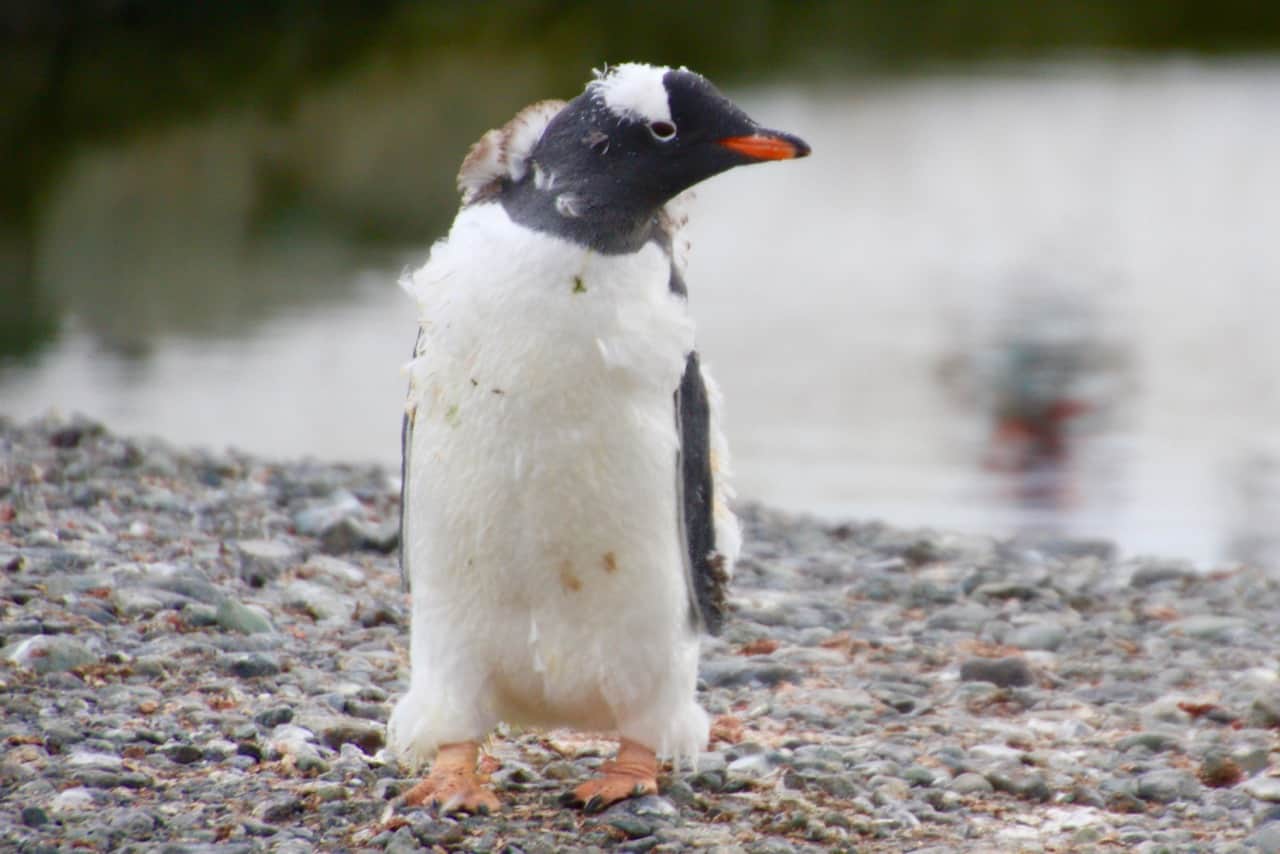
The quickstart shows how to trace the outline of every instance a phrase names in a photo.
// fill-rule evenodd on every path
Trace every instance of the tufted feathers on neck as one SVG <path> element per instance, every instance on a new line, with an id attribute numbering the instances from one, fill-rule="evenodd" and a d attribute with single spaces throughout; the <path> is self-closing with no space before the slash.
<path id="1" fill-rule="evenodd" d="M 524 108 L 502 127 L 488 131 L 471 148 L 463 162 L 457 177 L 457 185 L 464 206 L 483 201 L 497 194 L 504 179 L 519 181 L 524 177 L 527 167 L 527 159 L 552 119 L 565 105 L 564 101 L 544 100 Z"/>

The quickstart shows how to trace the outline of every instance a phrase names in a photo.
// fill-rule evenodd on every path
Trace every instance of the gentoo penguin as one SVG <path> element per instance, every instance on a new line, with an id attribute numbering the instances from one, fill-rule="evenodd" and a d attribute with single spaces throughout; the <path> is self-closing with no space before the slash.
<path id="1" fill-rule="evenodd" d="M 420 326 L 412 362 L 403 432 L 402 570 L 411 595 L 411 683 L 389 721 L 389 749 L 411 767 L 435 760 L 429 775 L 403 798 L 449 811 L 486 812 L 499 804 L 476 770 L 479 744 L 498 723 L 617 732 L 618 755 L 571 795 L 590 810 L 657 789 L 657 756 L 691 757 L 708 742 L 708 719 L 695 697 L 700 633 L 720 628 L 725 588 L 741 539 L 726 501 L 726 448 L 716 418 L 717 392 L 698 362 L 676 234 L 680 221 L 667 204 L 688 187 L 737 165 L 805 156 L 810 148 L 797 137 L 760 127 L 701 76 L 688 70 L 626 63 L 599 73 L 572 101 L 535 103 L 473 145 L 457 176 L 463 203 L 449 233 L 404 285 L 418 302 Z"/>

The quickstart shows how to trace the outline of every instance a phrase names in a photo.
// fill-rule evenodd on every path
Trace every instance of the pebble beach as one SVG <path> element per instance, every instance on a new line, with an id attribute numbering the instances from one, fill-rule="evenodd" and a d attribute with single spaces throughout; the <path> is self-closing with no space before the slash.
<path id="1" fill-rule="evenodd" d="M 1280 575 L 1247 566 L 1197 567 L 1173 557 L 1121 557 L 1108 542 L 1049 538 L 1004 540 L 856 520 L 834 523 L 741 504 L 746 545 L 733 582 L 725 632 L 705 642 L 698 689 L 714 721 L 711 741 L 694 768 L 669 769 L 659 792 L 589 816 L 559 800 L 613 752 L 608 738 L 573 732 L 500 731 L 482 761 L 504 806 L 496 815 L 443 817 L 397 800 L 416 780 L 384 754 L 384 727 L 392 703 L 407 687 L 408 614 L 397 563 L 399 473 L 377 466 L 276 461 L 113 434 L 90 420 L 51 417 L 23 424 L 0 418 L 0 850 L 17 852 L 616 851 L 875 852 L 1037 851 L 1280 852 Z"/>

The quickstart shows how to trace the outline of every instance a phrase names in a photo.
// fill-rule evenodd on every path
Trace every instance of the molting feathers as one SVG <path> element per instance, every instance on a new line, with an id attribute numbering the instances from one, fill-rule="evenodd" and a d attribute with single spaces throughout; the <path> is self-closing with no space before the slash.
<path id="1" fill-rule="evenodd" d="M 562 100 L 544 100 L 524 108 L 501 128 L 488 131 L 471 148 L 463 162 L 457 178 L 457 184 L 464 206 L 484 199 L 496 191 L 503 179 L 518 181 L 524 177 L 528 158 L 551 120 L 566 104 Z"/>
<path id="2" fill-rule="evenodd" d="M 588 91 L 597 98 L 616 116 L 632 118 L 647 123 L 659 121 L 671 122 L 669 95 L 664 82 L 664 77 L 671 69 L 664 66 L 653 66 L 637 63 L 625 63 L 596 73 L 597 77 L 588 85 Z"/>

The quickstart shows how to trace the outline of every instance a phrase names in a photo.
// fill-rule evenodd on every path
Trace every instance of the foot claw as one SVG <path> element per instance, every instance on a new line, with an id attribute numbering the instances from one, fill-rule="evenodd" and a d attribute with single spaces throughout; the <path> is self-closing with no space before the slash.
<path id="1" fill-rule="evenodd" d="M 454 779 L 433 779 L 429 777 L 407 793 L 403 800 L 404 806 L 423 806 L 439 816 L 445 816 L 459 812 L 488 815 L 495 811 L 500 806 L 492 791 L 475 781 L 462 781 Z"/>
<path id="2" fill-rule="evenodd" d="M 441 816 L 461 812 L 485 815 L 498 809 L 499 803 L 492 790 L 482 783 L 489 778 L 476 774 L 478 742 L 468 741 L 440 746 L 436 760 L 428 776 L 410 789 L 403 797 L 402 802 L 404 806 L 424 806 Z"/>
<path id="3" fill-rule="evenodd" d="M 656 793 L 658 789 L 656 779 L 650 776 L 641 777 L 610 770 L 603 775 L 584 782 L 564 798 L 564 803 L 580 805 L 587 814 L 599 813 L 613 804 L 626 799 Z"/>
<path id="4" fill-rule="evenodd" d="M 599 769 L 599 775 L 577 786 L 563 801 L 572 804 L 580 804 L 587 814 L 598 813 L 613 804 L 629 798 L 658 793 L 657 766 L 654 751 L 624 738 L 621 742 L 617 758 L 602 764 Z"/>

